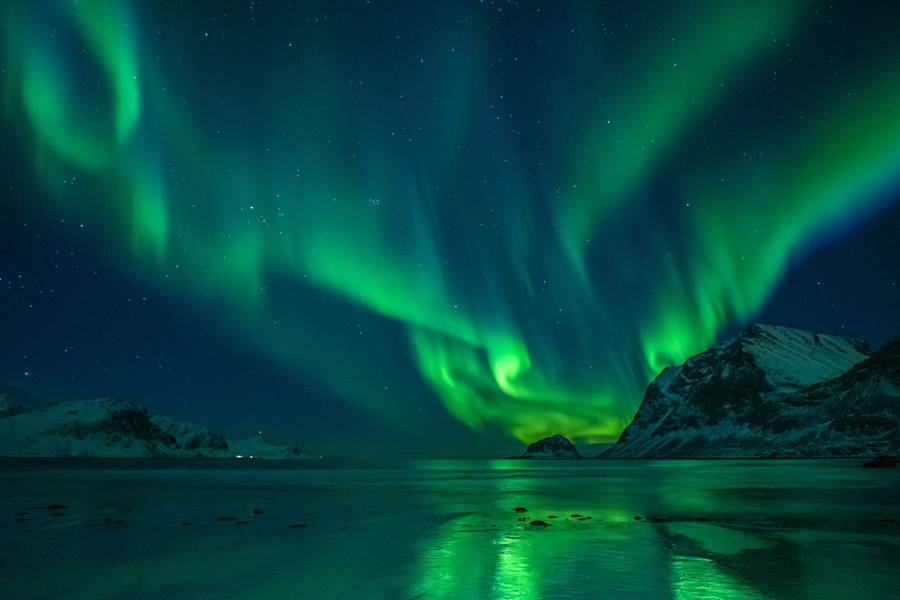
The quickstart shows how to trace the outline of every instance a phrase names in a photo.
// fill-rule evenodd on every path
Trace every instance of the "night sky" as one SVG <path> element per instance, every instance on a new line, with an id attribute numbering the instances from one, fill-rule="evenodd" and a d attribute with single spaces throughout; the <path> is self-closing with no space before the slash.
<path id="1" fill-rule="evenodd" d="M 763 0 L 755 2 L 489 2 L 274 1 L 142 2 L 0 0 L 0 185 L 0 384 L 14 396 L 37 403 L 104 396 L 122 397 L 174 418 L 201 423 L 233 439 L 256 435 L 333 455 L 496 454 L 556 432 L 586 442 L 612 442 L 633 417 L 648 383 L 660 372 L 757 321 L 865 339 L 875 348 L 900 331 L 900 43 L 900 3 Z"/>

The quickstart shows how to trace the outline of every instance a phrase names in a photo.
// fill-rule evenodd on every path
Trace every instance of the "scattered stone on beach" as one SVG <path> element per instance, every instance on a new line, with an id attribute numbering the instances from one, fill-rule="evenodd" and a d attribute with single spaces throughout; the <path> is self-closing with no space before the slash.
<path id="1" fill-rule="evenodd" d="M 531 526 L 540 527 L 549 527 L 553 525 L 541 520 L 531 521 L 530 524 Z"/>
<path id="2" fill-rule="evenodd" d="M 900 523 L 900 521 L 897 520 L 892 518 L 887 518 L 883 519 L 879 519 L 878 522 L 887 523 Z"/>
<path id="3" fill-rule="evenodd" d="M 69 508 L 68 506 L 60 504 L 53 504 L 46 506 L 32 506 L 25 509 L 26 511 L 37 510 L 52 510 L 56 511 Z"/>
<path id="4" fill-rule="evenodd" d="M 256 515 L 263 514 L 263 511 L 259 509 L 254 509 L 252 512 L 253 515 Z"/>
<path id="5" fill-rule="evenodd" d="M 874 459 L 863 464 L 863 468 L 895 468 L 900 460 L 898 457 L 881 455 L 875 458 Z"/>
<path id="6" fill-rule="evenodd" d="M 230 521 L 234 521 L 238 520 L 234 517 L 226 516 L 221 516 L 217 518 L 217 521 L 221 522 Z"/>
<path id="7" fill-rule="evenodd" d="M 523 507 L 517 507 L 513 509 L 513 511 L 518 513 L 527 512 L 528 509 Z"/>
<path id="8" fill-rule="evenodd" d="M 640 516 L 634 516 L 634 520 L 640 521 L 641 519 L 642 521 L 642 517 Z"/>
<path id="9" fill-rule="evenodd" d="M 250 523 L 252 523 L 252 520 L 246 520 L 242 521 L 237 521 L 236 520 L 235 525 L 242 525 Z"/>
<path id="10" fill-rule="evenodd" d="M 579 514 L 572 514 L 571 517 L 574 518 L 581 518 L 581 515 Z"/>
<path id="11" fill-rule="evenodd" d="M 193 525 L 193 522 L 190 522 L 186 521 L 181 523 L 181 526 L 188 526 Z"/>
<path id="12" fill-rule="evenodd" d="M 288 527 L 293 528 L 304 528 L 308 525 L 304 524 L 292 524 Z"/>
<path id="13" fill-rule="evenodd" d="M 97 527 L 111 524 L 112 522 L 112 518 L 108 516 L 104 518 L 100 521 L 94 522 L 88 524 L 88 527 Z"/>

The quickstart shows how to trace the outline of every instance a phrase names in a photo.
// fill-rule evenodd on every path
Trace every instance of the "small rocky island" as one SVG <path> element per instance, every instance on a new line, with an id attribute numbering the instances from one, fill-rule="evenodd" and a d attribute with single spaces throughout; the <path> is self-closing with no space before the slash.
<path id="1" fill-rule="evenodd" d="M 581 459 L 583 458 L 576 448 L 567 438 L 559 434 L 542 439 L 530 444 L 523 455 L 510 457 L 512 459 Z"/>

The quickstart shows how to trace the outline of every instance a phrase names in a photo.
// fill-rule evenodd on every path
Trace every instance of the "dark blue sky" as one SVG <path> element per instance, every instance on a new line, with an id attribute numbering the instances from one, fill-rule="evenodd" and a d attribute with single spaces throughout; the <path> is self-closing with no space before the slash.
<path id="1" fill-rule="evenodd" d="M 419 3 L 218 3 L 212 8 L 123 3 L 110 13 L 88 3 L 3 4 L 0 252 L 0 381 L 13 395 L 36 402 L 104 396 L 120 396 L 177 419 L 199 422 L 234 439 L 256 434 L 331 454 L 429 453 L 502 455 L 544 434 L 560 432 L 585 441 L 610 441 L 627 424 L 652 376 L 757 321 L 861 338 L 876 347 L 898 333 L 900 227 L 900 88 L 884 75 L 900 69 L 900 8 L 839 2 L 826 9 L 799 2 L 770 2 L 728 11 L 714 2 L 675 4 L 460 2 L 435 7 Z"/>

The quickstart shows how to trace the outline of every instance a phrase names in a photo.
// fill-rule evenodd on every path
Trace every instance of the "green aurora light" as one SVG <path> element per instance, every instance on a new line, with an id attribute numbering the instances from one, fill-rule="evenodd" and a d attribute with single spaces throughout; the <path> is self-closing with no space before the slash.
<path id="1" fill-rule="evenodd" d="M 183 7 L 158 12 L 139 3 L 49 0 L 26 4 L 3 1 L 3 126 L 18 138 L 52 201 L 35 211 L 92 211 L 109 220 L 108 243 L 117 247 L 124 268 L 199 305 L 212 300 L 229 308 L 231 326 L 282 362 L 320 380 L 342 398 L 391 422 L 403 395 L 381 384 L 372 352 L 392 352 L 423 377 L 454 416 L 475 429 L 500 432 L 527 442 L 554 433 L 594 442 L 614 439 L 631 420 L 648 382 L 663 369 L 707 348 L 728 325 L 751 319 L 783 278 L 789 259 L 873 213 L 900 178 L 900 86 L 900 40 L 877 35 L 847 44 L 836 11 L 853 11 L 847 2 L 825 11 L 806 1 L 757 2 L 734 10 L 718 2 L 657 6 L 652 26 L 642 26 L 638 10 L 588 2 L 550 10 L 457 3 L 447 7 L 404 6 L 404 14 L 352 3 L 307 3 L 276 15 L 243 7 L 201 18 Z M 324 297 L 405 333 L 407 351 L 383 350 L 377 340 L 334 340 L 330 315 L 308 311 L 308 299 Z M 872 23 L 900 23 L 897 8 L 871 12 Z"/>

